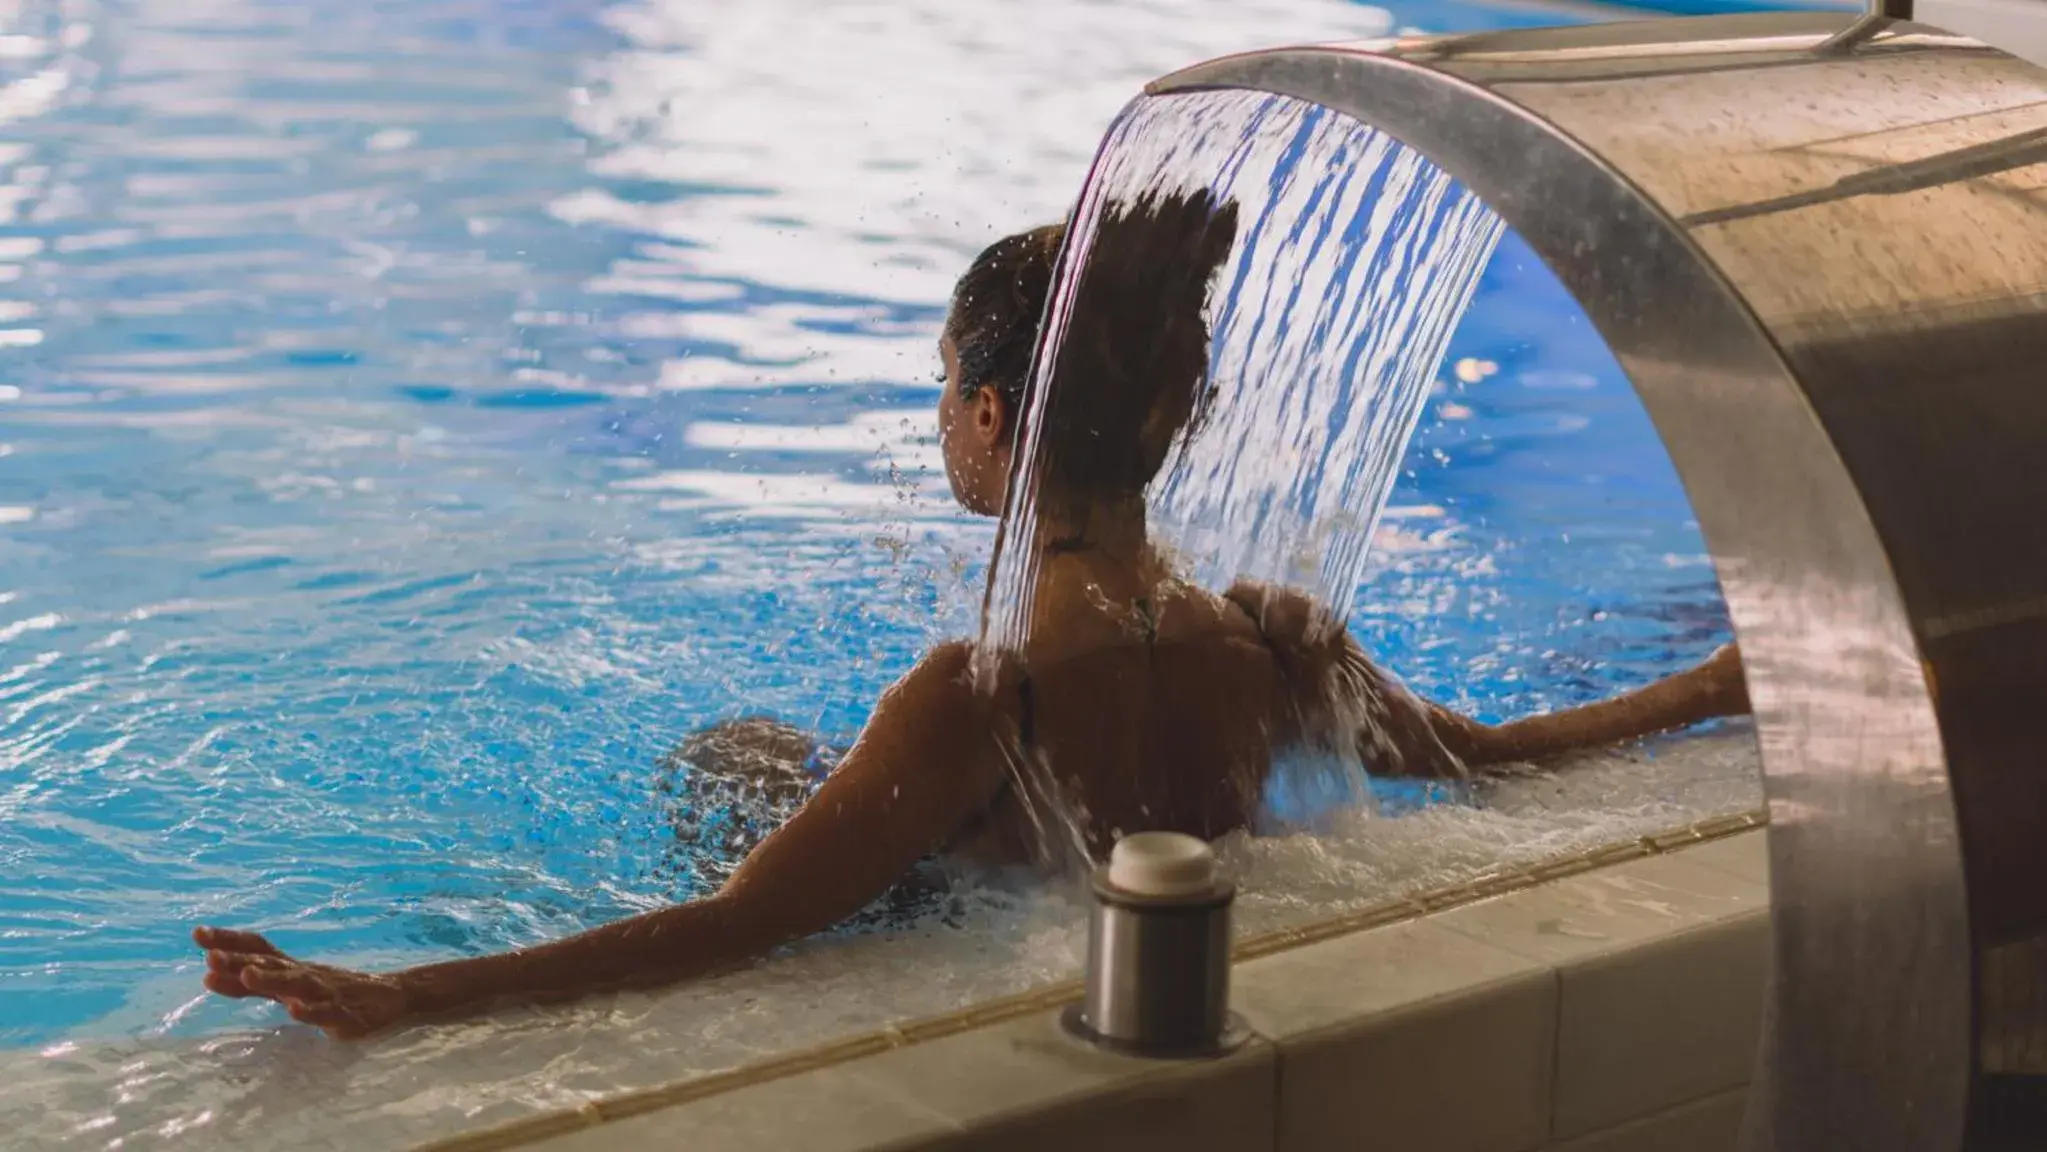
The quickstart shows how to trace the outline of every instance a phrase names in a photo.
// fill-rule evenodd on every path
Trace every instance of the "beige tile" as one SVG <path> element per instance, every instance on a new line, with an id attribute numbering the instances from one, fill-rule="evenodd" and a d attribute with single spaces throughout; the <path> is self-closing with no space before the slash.
<path id="1" fill-rule="evenodd" d="M 1448 1152 L 1518 1152 L 1535 1147 L 1543 1137 L 1549 1114 L 1555 1019 L 1553 974 L 1523 975 L 1467 993 L 1392 1011 L 1347 1029 L 1329 1031 L 1280 1046 L 1279 1148 L 1284 1152 L 1337 1152 L 1370 1146 Z"/>
<path id="2" fill-rule="evenodd" d="M 661 1110 L 606 1123 L 531 1146 L 538 1152 L 649 1152 L 685 1148 L 693 1152 L 754 1152 L 759 1149 L 801 1149 L 805 1152 L 861 1152 L 925 1147 L 958 1132 L 957 1125 L 928 1109 L 844 1074 L 837 1066 L 741 1087 Z"/>
<path id="3" fill-rule="evenodd" d="M 1552 1138 L 1566 1139 L 1746 1083 L 1754 1056 L 1768 961 L 1767 897 L 1763 884 L 1676 855 L 1638 860 L 1442 914 L 1431 922 L 1558 968 L 1559 994 Z"/>
<path id="4" fill-rule="evenodd" d="M 1279 1149 L 1290 1152 L 1375 1146 L 1447 1152 L 1521 1152 L 1538 1144 L 1548 1133 L 1557 982 L 1548 967 L 1421 922 L 1366 931 L 1291 950 L 1239 966 L 1234 975 L 1233 1001 L 1252 1026 L 1279 1047 Z"/>
<path id="5" fill-rule="evenodd" d="M 1681 1105 L 1658 1114 L 1551 1146 L 1551 1152 L 1736 1152 L 1747 1094 L 1743 1088 Z"/>
<path id="6" fill-rule="evenodd" d="M 1272 1047 L 1259 1039 L 1219 1060 L 1163 1061 L 1116 1056 L 1083 1045 L 1058 1030 L 1053 1014 L 1041 1014 L 891 1051 L 841 1066 L 846 1073 L 884 1094 L 906 1099 L 957 1124 L 964 1132 L 930 1147 L 991 1152 L 1052 1148 L 1125 1152 L 1132 1148 L 1169 1147 L 1186 1152 L 1257 1152 L 1273 1148 L 1276 1063 Z"/>
<path id="7" fill-rule="evenodd" d="M 1675 858 L 1710 868 L 1767 886 L 1770 873 L 1767 829 L 1758 829 L 1679 850 L 1672 854 Z"/>
<path id="8" fill-rule="evenodd" d="M 1547 965 L 1444 930 L 1425 919 L 1358 932 L 1288 950 L 1235 966 L 1232 973 L 1232 1005 L 1260 1035 L 1278 1042 L 1353 1022 L 1527 974 L 1547 971 Z"/>
<path id="9" fill-rule="evenodd" d="M 1524 957 L 1559 966 L 1635 946 L 1650 939 L 1767 908 L 1767 891 L 1760 883 L 1688 861 L 1680 853 L 1632 861 L 1438 914 L 1428 919 L 1436 925 Z"/>
<path id="10" fill-rule="evenodd" d="M 1769 961 L 1768 917 L 1754 912 L 1705 924 L 1674 935 L 1567 965 L 1561 970 L 1553 1137 L 1566 1139 L 1749 1083 L 1759 1040 Z"/>

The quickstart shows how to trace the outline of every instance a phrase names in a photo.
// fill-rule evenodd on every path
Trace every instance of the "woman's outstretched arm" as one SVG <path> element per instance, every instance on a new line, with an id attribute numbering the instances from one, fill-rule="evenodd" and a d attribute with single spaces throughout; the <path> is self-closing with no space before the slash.
<path id="1" fill-rule="evenodd" d="M 1469 769 L 1535 760 L 1622 743 L 1726 716 L 1746 714 L 1750 708 L 1737 647 L 1726 645 L 1701 665 L 1612 699 L 1491 726 L 1413 695 L 1373 662 L 1328 609 L 1302 592 L 1244 581 L 1227 594 L 1256 622 L 1292 680 L 1305 690 L 1336 697 L 1360 708 L 1360 744 L 1375 768 L 1388 774 L 1441 777 L 1463 775 Z"/>
<path id="2" fill-rule="evenodd" d="M 1699 665 L 1610 699 L 1496 725 L 1486 725 L 1444 712 L 1451 719 L 1446 741 L 1457 740 L 1462 748 L 1453 748 L 1470 767 L 1539 760 L 1571 752 L 1609 746 L 1727 716 L 1748 714 L 1750 708 L 1738 648 L 1730 643 Z"/>
<path id="3" fill-rule="evenodd" d="M 830 927 L 865 906 L 988 803 L 1003 778 L 990 705 L 968 682 L 969 647 L 961 644 L 936 649 L 883 696 L 860 739 L 806 805 L 751 853 L 722 890 L 709 897 L 630 918 L 534 948 L 374 975 L 294 960 L 254 933 L 202 928 L 193 935 L 207 954 L 206 986 L 216 994 L 276 999 L 296 1018 L 349 1038 L 418 1020 L 471 1014 L 499 1004 L 562 1001 L 604 991 L 655 988 L 745 962 L 781 944 Z"/>

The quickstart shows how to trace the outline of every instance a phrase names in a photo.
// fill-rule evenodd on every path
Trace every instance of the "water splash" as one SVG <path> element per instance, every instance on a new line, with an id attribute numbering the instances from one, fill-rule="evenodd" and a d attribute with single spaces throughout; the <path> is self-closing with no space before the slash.
<path id="1" fill-rule="evenodd" d="M 1066 494 L 1112 495 L 1133 470 L 1145 487 L 1144 532 L 1186 582 L 1218 590 L 1244 578 L 1299 589 L 1346 618 L 1394 479 L 1456 325 L 1503 230 L 1499 219 L 1441 169 L 1383 133 L 1326 109 L 1281 97 L 1229 91 L 1140 98 L 1113 125 L 1072 218 L 1030 385 L 1019 455 L 989 586 L 978 676 L 991 691 L 1007 654 L 1026 652 L 1039 619 L 1040 559 L 1076 513 Z M 1190 288 L 1208 293 L 1206 381 L 1191 382 L 1192 400 L 1160 377 L 1183 363 L 1168 330 L 1200 304 L 1174 295 Z M 1357 689 L 1331 692 L 1332 731 L 1385 734 L 1392 696 Z M 1314 743 L 1314 762 L 1354 799 L 1366 797 L 1366 767 L 1349 737 Z M 1209 221 L 1234 238 L 1216 276 L 1182 249 L 1213 243 Z M 1104 333 L 1116 323 L 1155 323 L 1162 334 L 1138 334 L 1129 350 L 1104 348 L 1127 338 Z M 1020 786 L 1051 767 L 1012 756 Z M 1263 777 L 1271 787 L 1301 757 L 1281 757 Z M 1130 240 L 1133 211 L 1159 234 Z M 1132 294 L 1157 295 L 1164 303 L 1149 314 Z M 1160 427 L 1176 428 L 1169 449 L 1156 441 Z M 1382 739 L 1375 756 L 1398 756 Z"/>
<path id="2" fill-rule="evenodd" d="M 1212 588 L 1246 577 L 1308 590 L 1342 616 L 1348 612 L 1399 465 L 1453 331 L 1503 230 L 1500 219 L 1446 173 L 1384 133 L 1329 110 L 1283 97 L 1229 91 L 1140 98 L 1127 108 L 1108 135 L 1074 216 L 1040 346 L 1009 510 L 993 571 L 982 631 L 987 652 L 1023 650 L 1032 614 L 1037 554 L 1013 544 L 1040 515 L 1044 414 L 1079 280 L 1105 209 L 1164 192 L 1207 188 L 1237 208 L 1240 232 L 1211 300 L 1210 398 L 1205 418 L 1184 437 L 1147 493 L 1149 531 L 1179 558 L 1187 578 Z"/>

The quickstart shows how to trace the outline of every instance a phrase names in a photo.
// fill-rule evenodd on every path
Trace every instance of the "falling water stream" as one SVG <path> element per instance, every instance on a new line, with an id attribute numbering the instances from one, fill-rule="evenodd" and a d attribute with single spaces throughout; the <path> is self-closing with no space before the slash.
<path id="1" fill-rule="evenodd" d="M 1343 616 L 1355 592 L 1394 480 L 1449 342 L 1504 227 L 1498 217 L 1436 165 L 1374 128 L 1306 102 L 1242 91 L 1140 97 L 1111 128 L 1074 216 L 1059 292 L 1051 304 L 1004 542 L 1016 539 L 1035 519 L 1044 412 L 1059 399 L 1043 386 L 1056 369 L 1073 299 L 1103 208 L 1171 190 L 1208 189 L 1238 208 L 1237 240 L 1213 291 L 1208 410 L 1205 419 L 1185 436 L 1148 493 L 1149 530 L 1181 558 L 1184 576 L 1213 589 L 1247 577 L 1302 588 Z M 984 635 L 999 647 L 1020 649 L 1026 640 L 1037 553 L 1011 547 L 998 553 Z"/>
<path id="2" fill-rule="evenodd" d="M 1139 97 L 1109 131 L 1072 219 L 1028 394 L 1016 473 L 991 575 L 982 646 L 984 685 L 1002 653 L 1027 651 L 1036 628 L 1059 627 L 1037 612 L 1045 496 L 1070 448 L 1053 438 L 1116 436 L 1078 411 L 1101 403 L 1081 393 L 1112 386 L 1095 363 L 1072 363 L 1100 356 L 1102 334 L 1073 338 L 1077 310 L 1092 306 L 1145 317 L 1114 294 L 1173 290 L 1152 267 L 1086 295 L 1105 222 L 1166 197 L 1199 195 L 1232 220 L 1234 240 L 1210 283 L 1206 312 L 1210 347 L 1195 415 L 1179 433 L 1144 494 L 1149 541 L 1173 559 L 1176 577 L 1217 592 L 1242 579 L 1307 591 L 1341 620 L 1359 586 L 1377 527 L 1453 332 L 1503 231 L 1500 219 L 1438 166 L 1374 128 L 1312 104 L 1272 95 L 1233 91 Z M 1042 836 L 1058 770 L 1020 746 L 1009 758 Z M 1332 768 L 1349 783 L 1329 796 L 1336 803 L 1368 799 L 1363 766 L 1346 752 Z M 1059 846 L 1081 843 L 1080 826 L 1068 813 Z M 1169 264 L 1170 253 L 1148 248 L 1144 258 Z M 1122 381 L 1133 392 L 1148 382 Z"/>

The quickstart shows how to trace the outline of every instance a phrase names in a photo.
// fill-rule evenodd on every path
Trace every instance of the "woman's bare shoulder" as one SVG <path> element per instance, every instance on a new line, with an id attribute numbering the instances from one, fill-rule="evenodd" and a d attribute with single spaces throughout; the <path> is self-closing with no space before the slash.
<path id="1" fill-rule="evenodd" d="M 1001 730 L 1006 723 L 1013 726 L 1019 707 L 1019 686 L 1025 678 L 1025 659 L 1020 653 L 984 646 L 970 640 L 954 640 L 935 645 L 883 694 L 882 704 L 895 713 L 918 716 L 917 724 L 937 723 L 974 729 Z"/>

